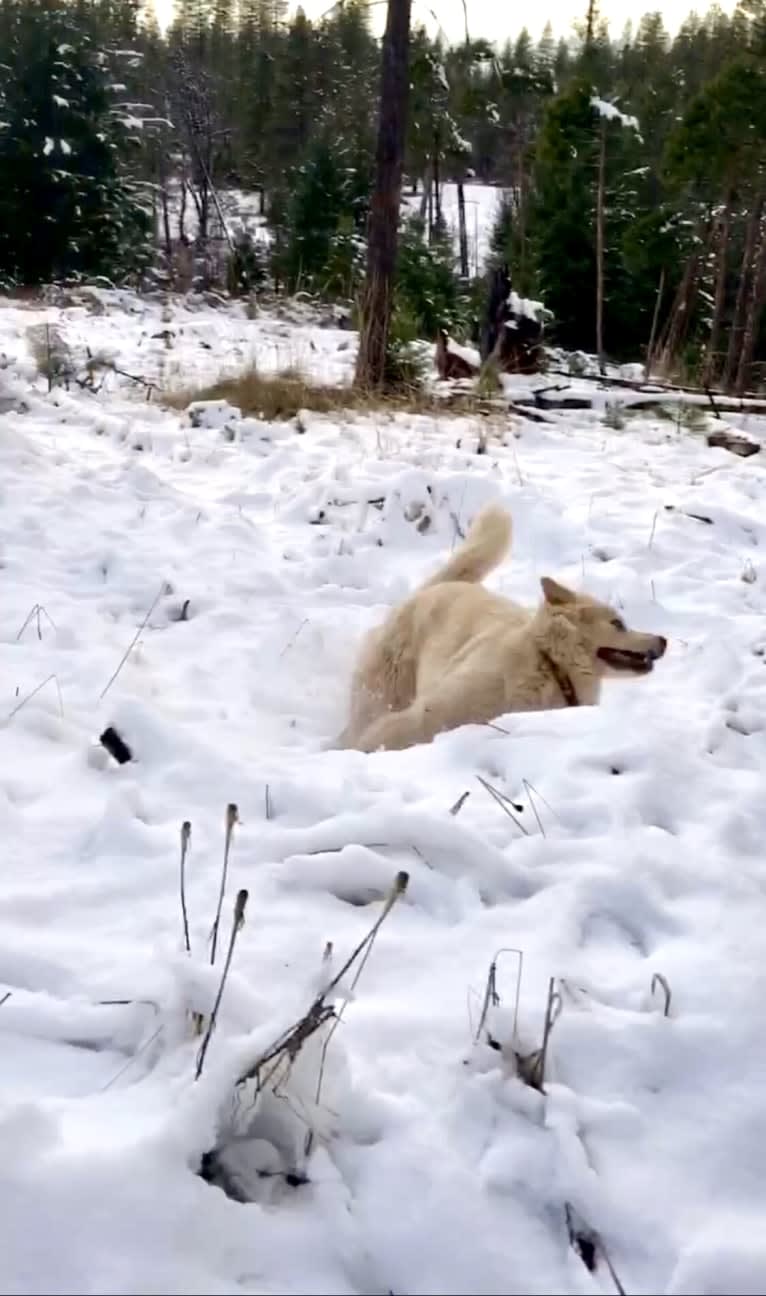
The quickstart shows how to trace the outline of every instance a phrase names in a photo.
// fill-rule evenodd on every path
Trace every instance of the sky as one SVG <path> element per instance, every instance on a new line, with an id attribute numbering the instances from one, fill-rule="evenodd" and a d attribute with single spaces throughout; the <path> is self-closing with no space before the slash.
<path id="1" fill-rule="evenodd" d="M 588 0 L 542 0 L 534 5 L 515 5 L 507 0 L 467 0 L 469 33 L 472 37 L 481 36 L 499 42 L 516 35 L 525 25 L 534 36 L 539 36 L 547 20 L 551 21 L 556 36 L 569 34 L 575 21 L 583 18 Z M 693 7 L 704 13 L 708 6 L 707 0 L 694 4 L 692 0 L 613 0 L 600 0 L 600 12 L 608 21 L 613 35 L 618 35 L 629 19 L 636 23 L 645 11 L 661 10 L 667 29 L 674 32 Z M 462 40 L 465 30 L 462 0 L 413 0 L 412 23 L 423 23 L 430 31 L 435 31 L 438 24 L 450 41 Z M 326 11 L 331 0 L 303 0 L 303 7 L 309 18 L 315 18 Z M 382 29 L 385 15 L 385 2 L 373 8 L 373 22 L 376 30 Z M 732 11 L 734 0 L 719 0 L 723 9 Z"/>

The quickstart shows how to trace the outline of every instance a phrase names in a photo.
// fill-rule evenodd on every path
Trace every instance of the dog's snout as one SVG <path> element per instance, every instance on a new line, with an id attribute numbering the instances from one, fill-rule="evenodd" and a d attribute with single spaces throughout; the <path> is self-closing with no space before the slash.
<path id="1" fill-rule="evenodd" d="M 662 636 L 657 636 L 656 641 L 656 647 L 653 651 L 653 656 L 658 659 L 664 656 L 667 648 L 667 639 Z"/>

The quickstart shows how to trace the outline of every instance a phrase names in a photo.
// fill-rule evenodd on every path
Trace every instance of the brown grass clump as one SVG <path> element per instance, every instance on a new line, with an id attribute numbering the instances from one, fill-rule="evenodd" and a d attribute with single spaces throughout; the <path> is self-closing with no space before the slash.
<path id="1" fill-rule="evenodd" d="M 267 421 L 290 420 L 302 410 L 328 414 L 344 410 L 364 412 L 379 410 L 425 413 L 450 412 L 458 414 L 478 413 L 481 403 L 473 393 L 456 393 L 446 397 L 439 397 L 420 387 L 407 388 L 394 394 L 364 391 L 350 385 L 327 385 L 310 383 L 294 367 L 272 374 L 260 373 L 254 366 L 239 375 L 227 376 L 202 389 L 181 389 L 164 394 L 164 403 L 174 409 L 184 409 L 194 401 L 224 400 L 240 409 L 244 416 L 258 416 Z"/>

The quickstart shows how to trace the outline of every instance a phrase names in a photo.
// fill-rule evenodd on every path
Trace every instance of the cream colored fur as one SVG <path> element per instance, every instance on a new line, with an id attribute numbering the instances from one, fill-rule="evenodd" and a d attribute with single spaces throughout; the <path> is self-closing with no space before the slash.
<path id="1" fill-rule="evenodd" d="M 437 733 L 471 723 L 485 723 L 505 713 L 566 707 L 568 684 L 580 706 L 598 703 L 602 677 L 608 674 L 646 674 L 666 649 L 664 638 L 628 630 L 613 609 L 583 594 L 573 592 L 547 577 L 542 580 L 543 600 L 533 612 L 487 590 L 479 582 L 505 557 L 511 542 L 511 519 L 507 512 L 494 504 L 478 515 L 464 543 L 442 568 L 366 637 L 353 676 L 349 724 L 335 745 L 367 751 L 397 749 L 432 740 Z"/>

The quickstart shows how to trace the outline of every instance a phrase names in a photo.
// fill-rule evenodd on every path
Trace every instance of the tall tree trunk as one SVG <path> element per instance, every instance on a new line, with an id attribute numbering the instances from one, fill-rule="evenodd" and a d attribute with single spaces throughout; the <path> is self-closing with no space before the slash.
<path id="1" fill-rule="evenodd" d="M 172 255 L 172 240 L 168 191 L 167 184 L 167 174 L 164 156 L 160 148 L 158 159 L 158 184 L 165 253 L 169 267 Z"/>
<path id="2" fill-rule="evenodd" d="M 469 275 L 468 247 L 465 206 L 464 185 L 462 180 L 457 182 L 457 194 L 459 241 L 460 272 L 463 279 L 468 279 Z"/>
<path id="3" fill-rule="evenodd" d="M 742 347 L 748 296 L 748 287 L 750 283 L 763 202 L 763 194 L 759 193 L 756 197 L 747 222 L 744 246 L 731 330 L 730 331 L 725 370 L 722 384 L 725 391 L 730 392 L 733 388 L 737 372 L 738 362 Z"/>
<path id="4" fill-rule="evenodd" d="M 683 274 L 667 321 L 664 327 L 662 340 L 658 346 L 659 368 L 663 374 L 667 374 L 674 364 L 686 338 L 699 288 L 699 268 L 701 259 L 706 255 L 710 240 L 710 226 L 708 221 L 698 227 L 698 243 L 687 259 Z"/>
<path id="5" fill-rule="evenodd" d="M 605 221 L 605 182 L 606 160 L 606 119 L 602 117 L 600 131 L 597 194 L 596 218 L 596 347 L 600 367 L 603 373 L 605 361 L 604 340 Z"/>
<path id="6" fill-rule="evenodd" d="M 664 293 L 666 274 L 666 270 L 664 266 L 660 274 L 648 345 L 645 364 L 645 378 L 649 380 L 655 352 L 655 344 L 662 301 Z"/>
<path id="7" fill-rule="evenodd" d="M 420 203 L 419 215 L 421 221 L 425 226 L 428 218 L 429 202 L 429 198 L 431 186 L 431 176 L 428 164 L 424 164 L 423 187 Z"/>
<path id="8" fill-rule="evenodd" d="M 726 197 L 724 208 L 718 222 L 716 244 L 716 266 L 713 311 L 710 333 L 706 349 L 702 373 L 702 385 L 706 387 L 714 383 L 718 373 L 717 355 L 725 306 L 728 250 L 731 222 L 731 192 Z"/>
<path id="9" fill-rule="evenodd" d="M 434 226 L 437 236 L 441 233 L 442 225 L 441 191 L 440 186 L 440 135 L 438 125 L 434 133 L 433 150 L 434 209 Z"/>
<path id="10" fill-rule="evenodd" d="M 735 392 L 736 396 L 742 396 L 747 388 L 757 338 L 761 315 L 766 297 L 766 225 L 761 217 L 758 246 L 753 272 L 744 328 L 742 345 L 736 379 Z"/>
<path id="11" fill-rule="evenodd" d="M 187 245 L 187 239 L 185 227 L 185 222 L 187 202 L 187 186 L 185 174 L 181 177 L 180 202 L 178 216 L 178 228 L 179 242 L 183 246 Z"/>
<path id="12" fill-rule="evenodd" d="M 520 141 L 517 159 L 518 194 L 516 227 L 518 242 L 518 285 L 522 294 L 528 291 L 527 274 L 527 212 L 528 190 L 525 160 L 525 146 L 523 134 L 520 130 Z"/>
<path id="13" fill-rule="evenodd" d="M 398 245 L 398 229 L 409 90 L 410 0 L 388 0 L 387 22 L 382 47 L 381 87 L 375 181 L 369 218 L 366 279 L 362 305 L 359 349 L 356 370 L 356 384 L 363 388 L 383 388 L 386 378 L 386 365 Z"/>

